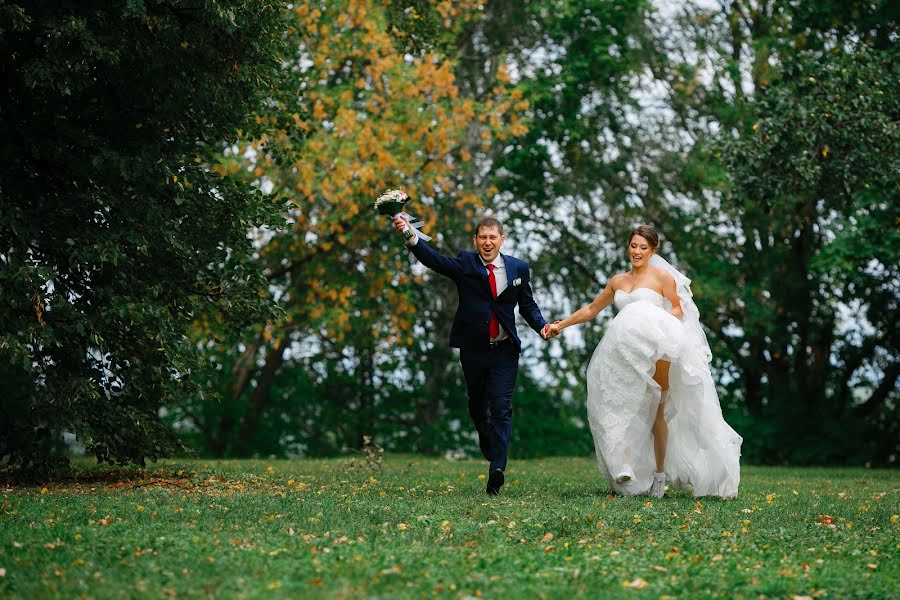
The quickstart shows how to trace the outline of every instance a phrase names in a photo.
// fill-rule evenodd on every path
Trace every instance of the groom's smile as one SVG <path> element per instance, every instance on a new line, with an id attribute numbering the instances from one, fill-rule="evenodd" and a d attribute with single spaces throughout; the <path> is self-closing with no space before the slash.
<path id="1" fill-rule="evenodd" d="M 482 226 L 474 237 L 474 241 L 477 251 L 481 258 L 485 263 L 489 263 L 496 259 L 499 253 L 501 247 L 505 240 L 505 236 L 501 234 L 498 228 Z"/>

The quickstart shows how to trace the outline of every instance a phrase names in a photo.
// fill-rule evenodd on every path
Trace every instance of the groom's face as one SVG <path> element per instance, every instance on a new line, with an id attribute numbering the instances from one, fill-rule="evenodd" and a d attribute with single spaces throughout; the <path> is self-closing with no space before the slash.
<path id="1" fill-rule="evenodd" d="M 491 262 L 498 256 L 501 247 L 505 240 L 505 236 L 501 235 L 499 229 L 495 227 L 489 227 L 481 226 L 474 238 L 476 249 L 482 259 L 486 262 Z"/>

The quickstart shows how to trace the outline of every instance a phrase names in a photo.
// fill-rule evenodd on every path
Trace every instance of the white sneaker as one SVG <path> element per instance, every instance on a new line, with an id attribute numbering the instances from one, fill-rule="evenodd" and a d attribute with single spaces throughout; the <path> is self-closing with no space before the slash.
<path id="1" fill-rule="evenodd" d="M 634 474 L 633 470 L 630 465 L 626 464 L 615 478 L 616 483 L 621 484 L 626 483 L 634 478 Z"/>
<path id="2" fill-rule="evenodd" d="M 664 472 L 662 473 L 654 473 L 653 482 L 649 492 L 649 496 L 655 498 L 663 498 L 665 491 L 665 487 L 666 476 Z"/>

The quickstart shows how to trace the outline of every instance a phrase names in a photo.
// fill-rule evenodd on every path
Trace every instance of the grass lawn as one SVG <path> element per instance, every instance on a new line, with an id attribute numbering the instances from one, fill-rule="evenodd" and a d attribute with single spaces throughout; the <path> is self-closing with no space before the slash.
<path id="1" fill-rule="evenodd" d="M 491 499 L 484 494 L 486 463 L 388 455 L 379 474 L 349 459 L 277 461 L 178 461 L 146 470 L 88 471 L 71 483 L 27 488 L 0 488 L 0 598 L 237 597 L 443 597 L 762 598 L 819 597 L 832 598 L 900 598 L 899 472 L 857 469 L 745 468 L 738 500 L 700 499 L 670 490 L 664 499 L 612 497 L 590 458 L 512 461 L 501 496 Z"/>

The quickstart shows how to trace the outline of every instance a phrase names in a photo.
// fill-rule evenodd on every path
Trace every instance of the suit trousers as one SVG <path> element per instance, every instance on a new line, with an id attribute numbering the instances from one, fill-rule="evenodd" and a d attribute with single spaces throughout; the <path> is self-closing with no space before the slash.
<path id="1" fill-rule="evenodd" d="M 518 372 L 519 350 L 515 343 L 508 339 L 493 347 L 460 350 L 460 357 L 467 388 L 469 414 L 482 440 L 486 439 L 488 443 L 486 457 L 490 462 L 490 470 L 506 468 L 511 430 L 512 406 L 512 399 Z"/>

